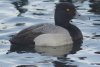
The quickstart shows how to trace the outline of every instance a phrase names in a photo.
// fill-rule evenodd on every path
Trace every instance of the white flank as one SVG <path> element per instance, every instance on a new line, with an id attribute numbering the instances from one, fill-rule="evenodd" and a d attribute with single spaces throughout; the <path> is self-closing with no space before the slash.
<path id="1" fill-rule="evenodd" d="M 69 33 L 67 34 L 63 34 L 59 33 L 61 34 L 52 33 L 50 34 L 44 34 L 40 35 L 34 39 L 36 47 L 37 46 L 60 46 L 64 45 L 71 44 L 73 43 L 72 39 Z"/>

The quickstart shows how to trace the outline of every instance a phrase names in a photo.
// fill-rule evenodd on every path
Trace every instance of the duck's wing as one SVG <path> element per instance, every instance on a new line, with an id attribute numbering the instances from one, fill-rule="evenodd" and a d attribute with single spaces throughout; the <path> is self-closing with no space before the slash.
<path id="1" fill-rule="evenodd" d="M 40 27 L 43 25 L 34 25 L 36 26 L 32 26 L 21 31 L 17 34 L 14 36 L 9 40 L 11 44 L 10 50 L 11 52 L 18 51 L 16 52 L 21 51 L 26 51 L 31 52 L 32 51 L 33 53 L 34 49 L 34 45 L 35 43 L 34 42 L 34 38 L 35 38 L 41 34 L 43 33 L 39 32 L 35 32 L 35 30 L 33 33 L 33 29 L 34 31 L 35 29 Z"/>
<path id="2" fill-rule="evenodd" d="M 10 41 L 12 44 L 15 43 L 25 43 L 21 41 L 24 41 L 26 42 L 32 40 L 39 35 L 43 33 L 34 31 L 35 30 L 38 28 L 43 26 L 43 24 L 38 24 L 40 25 L 35 25 L 27 28 L 21 31 L 11 38 Z"/>

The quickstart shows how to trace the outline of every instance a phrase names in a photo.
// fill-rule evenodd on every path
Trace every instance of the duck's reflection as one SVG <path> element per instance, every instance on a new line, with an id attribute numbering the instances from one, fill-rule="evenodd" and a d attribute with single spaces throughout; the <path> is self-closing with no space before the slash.
<path id="1" fill-rule="evenodd" d="M 69 53 L 72 49 L 72 44 L 68 45 L 58 46 L 36 46 L 35 48 L 36 52 L 42 53 L 44 55 L 57 56 L 58 57 L 63 56 L 67 54 L 69 54 Z"/>
<path id="2" fill-rule="evenodd" d="M 21 14 L 26 12 L 28 10 L 25 8 L 23 8 L 23 6 L 28 5 L 28 0 L 17 0 L 13 2 L 12 3 L 19 12 L 18 16 L 21 16 Z"/>
<path id="3" fill-rule="evenodd" d="M 82 41 L 79 41 L 73 44 L 66 45 L 60 46 L 50 46 L 52 47 L 48 46 L 36 46 L 35 48 L 36 52 L 40 53 L 44 55 L 54 56 L 59 57 L 64 57 L 68 55 L 69 53 L 74 54 L 78 51 L 82 49 L 81 48 Z"/>
<path id="4" fill-rule="evenodd" d="M 77 67 L 77 65 L 66 65 L 66 63 L 63 63 L 56 61 L 52 63 L 55 65 L 53 66 L 58 67 Z"/>
<path id="5" fill-rule="evenodd" d="M 63 63 L 57 62 L 53 62 L 55 67 L 78 67 L 75 65 L 67 65 Z M 36 67 L 38 66 L 30 65 L 21 65 L 19 66 L 16 67 Z"/>
<path id="6" fill-rule="evenodd" d="M 51 56 L 56 56 L 58 58 L 58 60 L 62 60 L 62 62 L 59 62 L 59 61 L 53 61 L 52 63 L 53 63 L 54 67 L 77 67 L 77 65 L 74 65 L 72 64 L 72 65 L 71 64 L 69 65 L 68 63 L 70 63 L 70 62 L 75 62 L 71 60 L 66 58 L 67 54 L 72 53 L 72 54 L 75 54 L 78 51 L 81 50 L 81 45 L 83 41 L 81 40 L 73 44 L 70 44 L 71 45 L 55 46 L 55 47 L 46 47 L 47 46 L 43 47 L 43 46 L 40 47 L 40 46 L 36 46 L 35 49 L 37 52 L 44 54 L 44 55 L 49 55 L 50 56 L 51 55 Z M 38 67 L 34 65 L 20 65 L 20 66 L 16 66 L 16 67 Z M 68 61 L 68 63 L 65 63 L 63 61 Z M 67 64 L 68 64 L 68 65 Z"/>
<path id="7" fill-rule="evenodd" d="M 78 51 L 82 49 L 81 47 L 83 42 L 83 40 L 79 40 L 81 41 L 78 41 L 74 43 L 73 42 L 73 47 L 71 52 L 69 53 L 74 54 Z"/>

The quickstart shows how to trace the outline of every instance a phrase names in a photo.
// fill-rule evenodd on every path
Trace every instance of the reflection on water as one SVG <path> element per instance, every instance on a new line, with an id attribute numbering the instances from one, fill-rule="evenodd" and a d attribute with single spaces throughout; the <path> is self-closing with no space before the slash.
<path id="1" fill-rule="evenodd" d="M 26 12 L 28 10 L 25 8 L 23 8 L 23 6 L 28 5 L 28 0 L 18 0 L 14 2 L 12 2 L 12 3 L 19 12 L 20 12 L 18 16 L 21 16 L 21 14 Z"/>

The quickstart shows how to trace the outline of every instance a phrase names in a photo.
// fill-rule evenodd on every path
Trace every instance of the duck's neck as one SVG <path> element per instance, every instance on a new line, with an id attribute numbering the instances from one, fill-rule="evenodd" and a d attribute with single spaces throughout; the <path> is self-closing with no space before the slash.
<path id="1" fill-rule="evenodd" d="M 64 28 L 66 28 L 70 26 L 72 24 L 68 23 L 67 22 L 71 22 L 69 21 L 64 22 L 66 23 L 63 23 L 64 21 L 60 21 L 62 22 L 59 21 L 54 23 L 56 24 L 54 25 L 60 26 Z"/>

